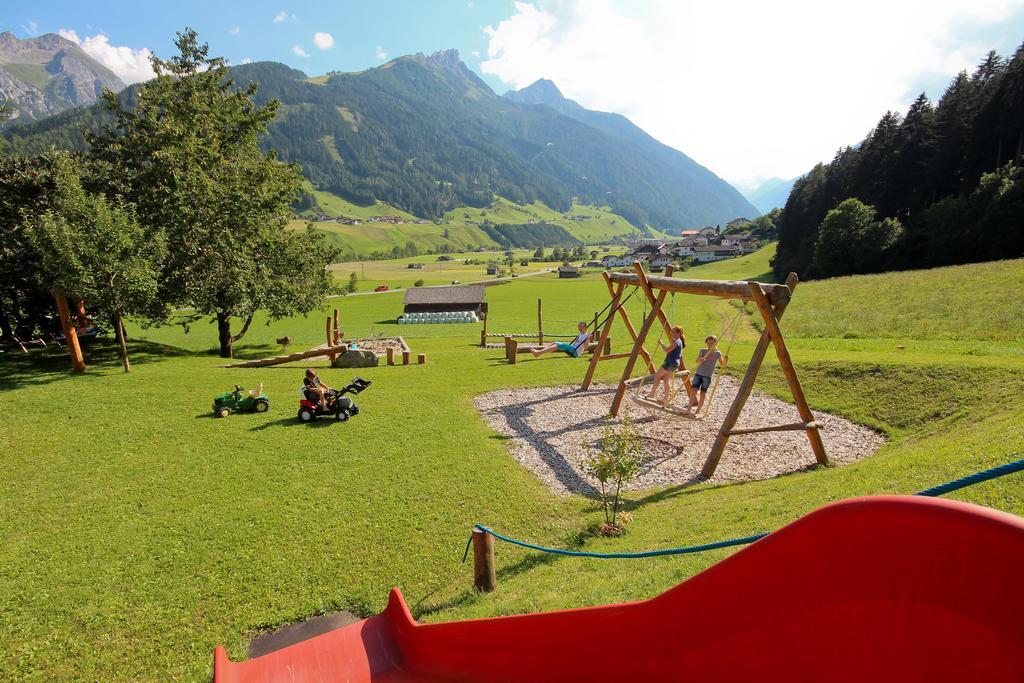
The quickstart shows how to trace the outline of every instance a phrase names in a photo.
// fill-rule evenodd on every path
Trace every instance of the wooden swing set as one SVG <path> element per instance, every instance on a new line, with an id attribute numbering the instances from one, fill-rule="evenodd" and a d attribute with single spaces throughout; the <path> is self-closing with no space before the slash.
<path id="1" fill-rule="evenodd" d="M 655 367 L 644 345 L 654 325 L 659 322 L 667 336 L 672 326 L 663 308 L 669 294 L 683 293 L 754 302 L 764 321 L 764 329 L 753 352 L 744 377 L 703 466 L 700 476 L 705 479 L 713 476 L 730 437 L 757 433 L 783 431 L 805 431 L 818 464 L 826 464 L 828 460 L 818 427 L 808 406 L 778 322 L 781 318 L 799 281 L 796 273 L 791 273 L 782 285 L 749 281 L 685 280 L 672 277 L 672 267 L 668 265 L 664 276 L 649 276 L 640 264 L 634 264 L 634 272 L 603 273 L 611 299 L 612 311 L 618 313 L 634 343 L 629 354 L 603 354 L 604 341 L 610 333 L 615 316 L 610 314 L 604 322 L 596 350 L 590 361 L 581 389 L 589 390 L 599 362 L 626 356 L 627 361 L 611 405 L 610 416 L 617 416 L 628 389 L 654 375 Z M 792 395 L 801 421 L 795 423 L 737 429 L 736 424 L 743 408 L 751 393 L 769 345 L 773 345 Z M 637 331 L 621 305 L 626 287 L 636 287 L 642 291 L 651 307 Z M 637 362 L 642 359 L 650 374 L 644 377 L 632 378 Z M 682 364 L 677 375 L 681 376 L 689 396 L 693 391 L 686 379 L 688 372 Z M 665 408 L 659 404 L 651 407 Z"/>

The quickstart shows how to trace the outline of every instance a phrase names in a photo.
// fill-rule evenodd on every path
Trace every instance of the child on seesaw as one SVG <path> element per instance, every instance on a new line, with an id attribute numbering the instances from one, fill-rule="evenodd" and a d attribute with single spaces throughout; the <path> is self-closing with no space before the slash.
<path id="1" fill-rule="evenodd" d="M 685 339 L 681 327 L 675 326 L 670 329 L 668 344 L 662 344 L 659 339 L 658 344 L 667 354 L 663 363 L 655 375 L 651 390 L 645 397 L 649 400 L 654 400 L 660 384 L 664 383 L 664 396 L 661 404 L 667 406 L 670 399 L 671 389 L 671 381 L 674 374 L 680 368 L 683 350 L 685 346 Z"/>
<path id="2" fill-rule="evenodd" d="M 566 353 L 574 358 L 578 358 L 587 345 L 590 336 L 588 332 L 588 324 L 582 321 L 578 323 L 578 334 L 572 343 L 556 342 L 548 345 L 540 349 L 532 349 L 531 353 L 536 357 L 555 351 L 560 351 Z"/>
<path id="3" fill-rule="evenodd" d="M 728 365 L 728 356 L 723 355 L 717 348 L 718 338 L 712 334 L 705 339 L 706 347 L 698 351 L 697 360 L 698 366 L 691 385 L 693 389 L 699 391 L 699 399 L 695 405 L 696 391 L 691 397 L 688 411 L 696 408 L 693 414 L 698 416 L 705 401 L 707 391 L 710 386 L 712 377 L 716 368 L 716 364 L 720 364 L 723 369 Z"/>

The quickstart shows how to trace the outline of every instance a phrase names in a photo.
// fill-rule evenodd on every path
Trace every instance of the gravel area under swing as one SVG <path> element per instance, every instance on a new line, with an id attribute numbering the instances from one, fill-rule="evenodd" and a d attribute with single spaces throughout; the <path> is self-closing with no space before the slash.
<path id="1" fill-rule="evenodd" d="M 475 405 L 493 429 L 511 438 L 507 443 L 513 457 L 559 495 L 594 493 L 594 483 L 581 472 L 578 463 L 584 452 L 582 443 L 596 444 L 606 421 L 615 386 L 603 385 L 582 393 L 572 386 L 501 390 L 476 396 Z M 739 385 L 733 377 L 722 376 L 709 416 L 702 420 L 691 420 L 644 408 L 628 398 L 621 405 L 632 420 L 649 461 L 630 490 L 694 484 Z M 789 431 L 732 436 L 711 482 L 766 479 L 812 467 L 816 462 L 804 431 Z M 831 463 L 847 465 L 875 453 L 886 440 L 874 430 L 827 413 L 813 410 Z M 799 416 L 794 405 L 755 390 L 744 407 L 737 426 L 743 428 L 798 422 Z"/>

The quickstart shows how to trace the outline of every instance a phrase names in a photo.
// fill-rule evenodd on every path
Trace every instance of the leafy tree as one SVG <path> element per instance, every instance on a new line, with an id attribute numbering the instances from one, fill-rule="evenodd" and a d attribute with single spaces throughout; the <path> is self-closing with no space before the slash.
<path id="1" fill-rule="evenodd" d="M 353 293 L 357 291 L 358 287 L 358 278 L 357 274 L 353 270 L 350 274 L 348 283 L 346 289 L 348 293 Z"/>
<path id="2" fill-rule="evenodd" d="M 86 300 L 93 311 L 108 319 L 115 331 L 124 372 L 130 372 L 130 367 L 122 319 L 129 314 L 139 314 L 163 320 L 163 312 L 154 304 L 157 300 L 157 266 L 165 251 L 162 235 L 142 230 L 131 206 L 118 199 L 108 200 L 103 194 L 89 194 L 83 189 L 74 161 L 64 153 L 55 162 L 55 195 L 49 209 L 28 221 L 27 233 L 41 255 L 43 268 L 57 290 L 73 298 Z"/>
<path id="3" fill-rule="evenodd" d="M 534 253 L 534 258 L 537 260 L 543 260 L 545 257 L 545 250 L 543 246 L 538 246 Z"/>
<path id="4" fill-rule="evenodd" d="M 901 224 L 895 219 L 886 219 L 875 221 L 875 209 L 853 198 L 844 201 L 826 215 L 819 232 L 813 265 L 815 274 L 828 277 L 856 273 L 882 271 L 889 265 L 890 252 L 902 237 L 903 231 Z"/>
<path id="5" fill-rule="evenodd" d="M 103 99 L 116 116 L 116 124 L 90 139 L 102 184 L 112 194 L 121 195 L 136 205 L 140 223 L 167 236 L 168 254 L 159 278 L 163 302 L 191 309 L 181 320 L 185 325 L 207 315 L 217 320 L 221 357 L 232 357 L 234 344 L 245 335 L 257 310 L 265 309 L 270 320 L 315 309 L 332 287 L 325 267 L 336 254 L 315 230 L 289 231 L 285 227 L 301 188 L 298 167 L 280 163 L 273 152 L 262 153 L 258 143 L 279 109 L 277 100 L 256 106 L 257 85 L 236 89 L 222 57 L 210 57 L 207 44 L 199 44 L 196 32 L 188 28 L 176 36 L 178 54 L 167 61 L 151 58 L 156 78 L 141 85 L 135 109 L 126 109 L 115 95 L 106 92 Z M 244 321 L 239 332 L 232 334 L 231 321 L 236 317 Z"/>

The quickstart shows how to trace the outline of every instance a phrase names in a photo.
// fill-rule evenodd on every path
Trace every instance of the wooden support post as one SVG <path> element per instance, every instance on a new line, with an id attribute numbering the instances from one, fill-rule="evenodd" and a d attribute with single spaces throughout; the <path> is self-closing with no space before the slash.
<path id="1" fill-rule="evenodd" d="M 494 553 L 494 539 L 490 534 L 478 529 L 473 529 L 472 538 L 474 565 L 474 588 L 479 591 L 488 592 L 495 590 L 497 583 Z"/>
<path id="2" fill-rule="evenodd" d="M 63 329 L 71 360 L 73 371 L 76 373 L 85 373 L 86 367 L 75 327 L 72 323 L 67 299 L 62 293 L 55 290 L 51 290 L 56 302 L 59 318 Z"/>
<path id="3" fill-rule="evenodd" d="M 702 468 L 701 477 L 707 479 L 713 476 L 734 427 L 742 410 L 752 391 L 759 370 L 772 339 L 767 328 L 762 333 L 749 361 L 746 373 L 737 391 L 736 395 Z M 774 307 L 773 316 L 776 320 L 781 319 L 790 298 L 784 295 Z M 799 281 L 796 273 L 790 273 L 785 284 L 792 293 Z"/>
<path id="4" fill-rule="evenodd" d="M 518 340 L 510 336 L 505 336 L 505 341 L 506 359 L 510 364 L 514 364 L 517 362 L 518 346 Z"/>
<path id="5" fill-rule="evenodd" d="M 417 363 L 421 365 L 426 364 L 427 360 L 427 355 L 424 353 L 419 353 L 417 356 Z"/>
<path id="6" fill-rule="evenodd" d="M 754 300 L 765 322 L 765 329 L 770 335 L 783 373 L 786 379 L 794 399 L 799 415 L 804 422 L 810 424 L 814 422 L 814 417 L 808 405 L 787 347 L 777 321 L 767 297 L 758 282 L 749 282 Z M 828 464 L 828 459 L 820 433 L 815 427 L 806 431 L 812 449 L 819 464 Z"/>
<path id="7" fill-rule="evenodd" d="M 608 337 L 614 320 L 614 314 L 609 314 L 603 326 L 598 339 L 598 348 L 592 356 L 590 360 L 589 366 L 580 389 L 584 391 L 589 389 L 596 371 L 597 364 L 600 362 L 602 354 L 601 351 L 605 341 Z M 613 288 L 608 278 L 607 273 L 603 273 L 607 285 L 612 296 L 611 306 L 613 310 L 618 307 L 625 286 L 620 284 L 617 288 Z"/>
<path id="8" fill-rule="evenodd" d="M 610 412 L 611 417 L 617 416 L 622 401 L 627 387 L 626 383 L 630 378 L 641 348 L 643 348 L 646 338 L 655 322 L 662 313 L 661 309 L 668 294 L 667 290 L 662 290 L 655 300 L 652 309 L 642 325 L 625 367 L 614 397 Z"/>
<path id="9" fill-rule="evenodd" d="M 605 337 L 604 342 L 603 348 L 599 347 L 600 353 L 606 357 L 612 354 L 612 340 L 610 336 L 607 337 Z"/>
<path id="10" fill-rule="evenodd" d="M 402 365 L 409 365 L 411 361 L 411 351 L 407 350 L 402 350 Z"/>
<path id="11" fill-rule="evenodd" d="M 646 274 L 641 263 L 634 263 L 633 266 L 639 281 L 639 285 L 644 292 L 651 306 L 655 303 L 656 297 Z M 658 314 L 658 319 L 661 323 L 667 338 L 672 325 L 663 311 L 659 309 Z M 673 266 L 669 265 L 665 269 L 666 277 L 671 277 L 673 270 Z"/>
<path id="12" fill-rule="evenodd" d="M 333 344 L 337 346 L 340 342 L 341 334 L 340 336 L 339 317 L 339 310 L 334 308 L 333 313 Z"/>
<path id="13" fill-rule="evenodd" d="M 85 309 L 84 301 L 81 299 L 77 299 L 76 304 L 76 311 L 77 327 L 79 331 L 84 331 L 91 325 Z"/>
<path id="14" fill-rule="evenodd" d="M 485 314 L 482 319 L 481 342 L 481 348 L 486 348 L 488 336 L 487 331 L 487 317 Z"/>
<path id="15" fill-rule="evenodd" d="M 395 360 L 394 355 L 395 351 L 395 347 L 389 346 L 386 349 L 386 362 L 389 367 L 395 365 Z"/>
<path id="16" fill-rule="evenodd" d="M 730 430 L 730 436 L 770 432 L 808 430 L 817 430 L 820 426 L 815 422 L 806 423 L 800 422 L 788 424 L 759 427 L 734 429 Z"/>
<path id="17" fill-rule="evenodd" d="M 542 303 L 542 299 L 538 298 L 537 303 L 537 314 L 538 344 L 543 346 L 544 342 L 543 325 Z"/>

